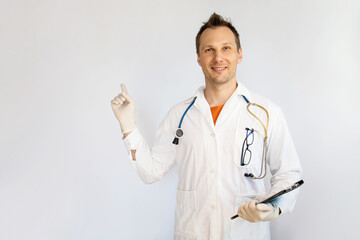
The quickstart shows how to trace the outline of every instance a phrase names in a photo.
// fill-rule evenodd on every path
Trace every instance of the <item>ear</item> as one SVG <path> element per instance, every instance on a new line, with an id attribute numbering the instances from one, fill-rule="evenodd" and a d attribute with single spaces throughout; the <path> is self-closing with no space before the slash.
<path id="1" fill-rule="evenodd" d="M 238 51 L 238 64 L 240 64 L 242 60 L 242 48 L 240 47 Z"/>
<path id="2" fill-rule="evenodd" d="M 200 66 L 201 66 L 200 61 L 200 59 L 199 52 L 196 52 L 197 57 L 197 61 L 199 65 Z"/>

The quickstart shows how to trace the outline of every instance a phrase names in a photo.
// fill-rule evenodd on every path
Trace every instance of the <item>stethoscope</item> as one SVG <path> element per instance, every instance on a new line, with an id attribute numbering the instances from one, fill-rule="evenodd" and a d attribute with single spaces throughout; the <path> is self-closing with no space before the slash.
<path id="1" fill-rule="evenodd" d="M 180 139 L 183 135 L 183 130 L 181 128 L 182 123 L 185 116 L 188 111 L 193 105 L 194 104 L 197 97 L 195 96 L 192 101 L 183 114 L 178 127 L 175 133 L 175 137 L 172 143 L 176 145 L 178 145 L 179 141 L 179 137 Z"/>
<path id="2" fill-rule="evenodd" d="M 264 133 L 263 151 L 261 165 L 261 170 L 259 176 L 255 177 L 253 173 L 245 173 L 244 176 L 251 179 L 262 179 L 266 176 L 267 168 L 267 157 L 266 159 L 267 151 L 265 146 L 267 137 L 267 135 L 269 120 L 269 115 L 267 110 L 262 106 L 255 103 L 251 103 L 243 94 L 242 96 L 243 98 L 247 104 L 247 110 L 261 125 L 263 127 Z M 188 111 L 194 104 L 197 98 L 196 95 L 183 114 L 180 121 L 177 129 L 175 133 L 175 137 L 172 143 L 176 145 L 180 144 L 179 143 L 179 138 L 183 137 L 184 133 L 181 127 L 184 118 Z M 250 106 L 255 106 L 265 111 L 267 117 L 266 126 L 264 124 L 250 109 Z M 254 129 L 252 129 L 249 135 L 254 133 Z"/>
<path id="3" fill-rule="evenodd" d="M 256 177 L 253 173 L 245 173 L 244 176 L 253 179 L 262 179 L 266 176 L 267 168 L 267 156 L 266 158 L 267 152 L 267 147 L 265 147 L 266 141 L 268 137 L 267 133 L 268 131 L 269 117 L 268 111 L 262 106 L 255 103 L 251 103 L 243 94 L 242 96 L 247 104 L 247 111 L 260 123 L 263 128 L 264 132 L 263 149 L 262 157 L 260 174 Z M 266 114 L 266 118 L 267 118 L 265 127 L 264 123 L 250 110 L 250 106 L 255 106 L 263 110 Z M 250 134 L 254 134 L 254 129 L 251 129 L 249 134 L 245 137 L 249 137 Z"/>

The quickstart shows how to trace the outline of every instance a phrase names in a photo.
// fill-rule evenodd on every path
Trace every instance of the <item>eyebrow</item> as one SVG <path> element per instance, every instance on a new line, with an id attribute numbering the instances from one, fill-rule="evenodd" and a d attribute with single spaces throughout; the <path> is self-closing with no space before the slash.
<path id="1" fill-rule="evenodd" d="M 230 42 L 227 42 L 223 43 L 223 45 L 232 45 L 234 44 Z"/>
<path id="2" fill-rule="evenodd" d="M 224 46 L 225 45 L 236 45 L 230 42 L 226 42 L 221 44 Z M 209 44 L 210 45 L 206 45 L 202 48 L 205 49 L 209 47 L 213 47 L 213 45 Z"/>

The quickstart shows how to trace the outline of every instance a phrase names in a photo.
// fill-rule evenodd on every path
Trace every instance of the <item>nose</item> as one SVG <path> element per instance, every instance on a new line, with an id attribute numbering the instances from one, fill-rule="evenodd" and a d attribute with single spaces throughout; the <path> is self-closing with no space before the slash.
<path id="1" fill-rule="evenodd" d="M 214 61 L 217 62 L 223 62 L 223 56 L 221 52 L 222 51 L 216 51 L 214 57 Z"/>

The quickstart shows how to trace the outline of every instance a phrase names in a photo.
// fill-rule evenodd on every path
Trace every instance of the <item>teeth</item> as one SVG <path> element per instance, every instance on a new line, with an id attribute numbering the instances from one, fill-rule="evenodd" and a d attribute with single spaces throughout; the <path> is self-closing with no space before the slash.
<path id="1" fill-rule="evenodd" d="M 217 68 L 213 67 L 214 70 L 221 70 L 225 69 L 225 67 L 219 68 Z"/>

